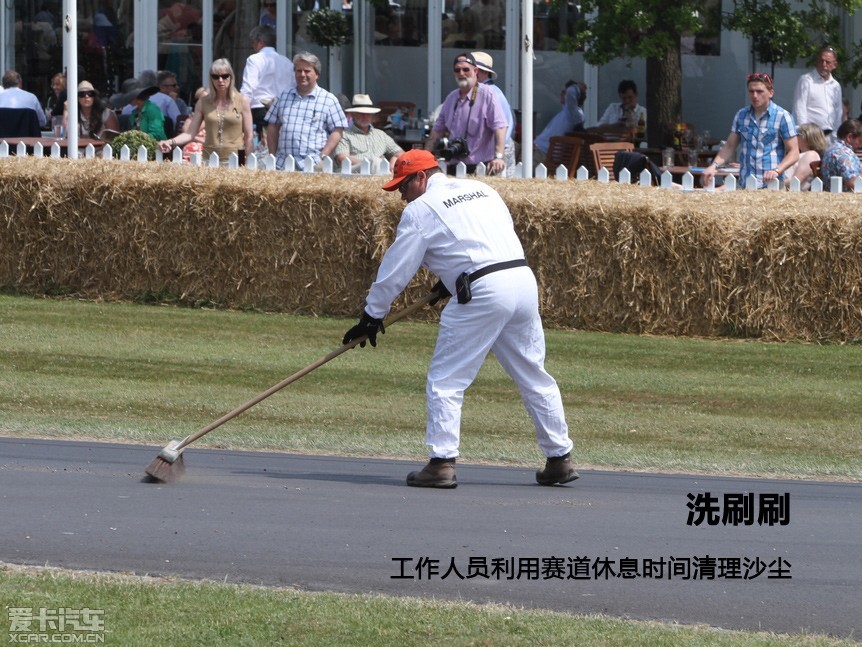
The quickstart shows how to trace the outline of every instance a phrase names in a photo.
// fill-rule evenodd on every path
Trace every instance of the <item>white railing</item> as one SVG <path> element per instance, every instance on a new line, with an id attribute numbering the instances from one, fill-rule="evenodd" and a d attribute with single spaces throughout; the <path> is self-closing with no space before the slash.
<path id="1" fill-rule="evenodd" d="M 354 175 L 350 160 L 345 159 L 338 168 L 330 157 L 324 157 L 318 166 L 310 156 L 298 162 L 293 156 L 287 155 L 283 171 L 288 172 L 319 173 L 348 176 Z M 674 184 L 672 175 L 668 170 L 661 174 L 660 189 L 681 189 L 683 193 L 695 191 L 694 176 L 689 172 L 683 174 L 681 184 Z M 389 162 L 382 158 L 375 160 L 365 158 L 360 165 L 358 175 L 390 175 Z M 260 157 L 253 153 L 246 157 L 245 168 L 276 171 L 276 158 L 271 153 Z M 826 192 L 839 193 L 843 191 L 843 177 L 831 177 L 828 191 L 820 178 L 813 178 L 809 191 L 814 192 Z M 83 151 L 83 159 L 115 160 L 111 144 L 106 144 L 99 152 L 90 143 Z M 563 165 L 558 166 L 550 179 L 544 164 L 538 164 L 532 176 L 538 179 L 568 180 L 568 169 Z M 133 161 L 130 149 L 125 145 L 120 149 L 118 161 L 148 162 L 146 147 L 140 146 Z M 189 163 L 194 166 L 220 167 L 220 160 L 216 153 L 211 154 L 208 160 L 202 160 L 202 153 L 192 153 Z M 160 149 L 156 151 L 155 160 L 158 164 L 168 159 L 173 163 L 183 163 L 182 150 L 176 147 L 169 156 L 164 156 Z M 735 191 L 738 184 L 735 175 L 726 175 L 722 191 Z M 637 185 L 648 187 L 652 185 L 652 176 L 646 169 L 639 174 Z M 576 170 L 575 181 L 581 182 L 589 180 L 589 170 L 582 166 Z M 606 184 L 610 182 L 609 171 L 603 167 L 597 172 L 597 182 Z M 62 152 L 60 145 L 56 142 L 49 148 L 47 156 L 60 159 Z M 629 169 L 622 169 L 617 179 L 619 183 L 630 184 L 632 180 Z M 38 142 L 32 146 L 34 157 L 46 157 L 46 152 L 42 144 Z M 11 157 L 10 147 L 5 140 L 0 143 L 0 158 Z M 226 167 L 235 169 L 240 166 L 238 154 L 232 153 Z M 19 141 L 14 151 L 15 156 L 27 156 L 27 146 Z M 758 186 L 754 175 L 745 179 L 745 189 L 754 189 Z M 791 192 L 801 192 L 800 181 L 794 177 L 788 187 Z M 487 167 L 480 162 L 476 168 L 475 176 L 482 177 L 487 176 Z M 466 166 L 460 162 L 456 167 L 456 177 L 467 177 Z M 862 193 L 862 177 L 856 177 L 852 190 L 856 193 Z M 523 165 L 519 161 L 514 171 L 514 178 L 524 178 Z M 780 190 L 781 183 L 776 178 L 766 185 L 767 190 Z M 707 192 L 716 191 L 714 179 L 703 189 Z M 441 170 L 446 170 L 445 164 L 441 161 Z"/>

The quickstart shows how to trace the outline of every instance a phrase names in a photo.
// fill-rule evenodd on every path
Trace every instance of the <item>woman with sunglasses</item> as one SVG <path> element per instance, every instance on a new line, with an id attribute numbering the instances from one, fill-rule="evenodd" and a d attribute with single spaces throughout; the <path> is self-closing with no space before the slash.
<path id="1" fill-rule="evenodd" d="M 176 146 L 182 146 L 193 139 L 194 133 L 198 133 L 202 124 L 205 125 L 206 137 L 203 150 L 205 164 L 213 152 L 217 153 L 221 164 L 227 165 L 231 153 L 236 152 L 240 159 L 240 164 L 244 162 L 245 151 L 251 151 L 253 144 L 253 130 L 250 103 L 235 87 L 233 70 L 228 60 L 223 58 L 213 61 L 210 70 L 210 83 L 209 92 L 198 100 L 187 131 L 169 140 L 164 140 L 159 143 L 161 150 L 166 153 Z"/>
<path id="2" fill-rule="evenodd" d="M 79 136 L 85 138 L 103 139 L 103 135 L 110 131 L 115 134 L 120 132 L 120 125 L 117 115 L 103 103 L 98 93 L 89 81 L 83 81 L 79 83 L 77 92 L 78 104 Z M 63 118 L 64 127 L 68 133 L 68 107 L 65 108 Z"/>

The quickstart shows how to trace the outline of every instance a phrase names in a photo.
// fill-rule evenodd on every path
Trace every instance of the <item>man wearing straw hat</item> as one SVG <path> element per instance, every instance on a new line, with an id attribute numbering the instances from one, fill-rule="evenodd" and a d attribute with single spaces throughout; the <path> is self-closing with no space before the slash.
<path id="1" fill-rule="evenodd" d="M 374 128 L 373 123 L 376 114 L 380 112 L 380 108 L 374 105 L 369 95 L 363 94 L 355 94 L 350 107 L 345 109 L 345 113 L 352 118 L 352 124 L 344 132 L 334 152 L 336 164 L 341 164 L 344 159 L 349 159 L 354 173 L 359 167 L 363 159 L 368 159 L 373 162 L 383 157 L 388 160 L 392 171 L 399 156 L 405 152 L 385 131 Z"/>
<path id="2" fill-rule="evenodd" d="M 505 141 L 504 160 L 506 166 L 503 176 L 513 178 L 516 164 L 515 147 L 513 139 L 515 120 L 509 103 L 501 88 L 495 82 L 497 75 L 493 68 L 493 58 L 484 51 L 471 52 L 476 62 L 478 82 L 492 88 L 498 99 L 508 122 Z"/>
<path id="3" fill-rule="evenodd" d="M 515 382 L 533 422 L 539 446 L 546 458 L 545 468 L 536 471 L 536 481 L 542 485 L 564 484 L 578 478 L 570 457 L 573 444 L 569 437 L 559 387 L 544 368 L 545 342 L 538 306 L 536 277 L 528 266 L 509 211 L 499 194 L 486 184 L 475 180 L 446 177 L 429 151 L 414 149 L 403 154 L 395 165 L 394 178 L 382 187 L 388 191 L 398 190 L 406 203 L 393 243 L 385 253 L 359 323 L 344 334 L 344 345 L 365 335 L 373 347 L 393 300 L 402 292 L 422 265 L 440 278 L 434 290 L 441 298 L 454 294 L 441 313 L 438 338 L 428 372 L 426 442 L 429 448 L 429 461 L 423 469 L 407 475 L 407 486 L 441 488 L 456 488 L 455 463 L 459 454 L 461 410 L 464 392 L 471 385 L 490 350 Z"/>

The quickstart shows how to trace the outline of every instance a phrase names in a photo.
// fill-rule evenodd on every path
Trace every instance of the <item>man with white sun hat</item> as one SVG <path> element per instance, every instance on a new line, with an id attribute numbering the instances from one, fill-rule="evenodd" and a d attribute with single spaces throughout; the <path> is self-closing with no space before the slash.
<path id="1" fill-rule="evenodd" d="M 501 88 L 495 82 L 497 75 L 493 68 L 493 58 L 485 52 L 477 51 L 471 53 L 476 63 L 478 82 L 489 86 L 493 89 L 499 100 L 506 117 L 508 124 L 506 135 L 504 154 L 504 159 L 506 166 L 503 177 L 513 177 L 516 163 L 515 146 L 513 139 L 515 120 L 511 107 Z"/>
<path id="2" fill-rule="evenodd" d="M 380 108 L 375 106 L 368 94 L 355 94 L 350 107 L 345 110 L 346 115 L 352 119 L 352 123 L 344 132 L 341 140 L 334 151 L 334 156 L 336 164 L 340 165 L 344 159 L 349 159 L 354 172 L 358 170 L 364 158 L 373 162 L 383 157 L 389 161 L 390 170 L 394 168 L 395 163 L 404 151 L 387 133 L 374 127 L 373 123 Z"/>

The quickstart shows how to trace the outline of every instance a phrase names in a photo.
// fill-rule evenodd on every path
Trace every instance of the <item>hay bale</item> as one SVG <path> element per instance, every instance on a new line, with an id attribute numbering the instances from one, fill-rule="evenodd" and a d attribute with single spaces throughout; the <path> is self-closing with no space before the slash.
<path id="1" fill-rule="evenodd" d="M 250 306 L 280 311 L 353 316 L 358 312 L 385 249 L 391 242 L 403 204 L 397 195 L 380 191 L 381 177 L 340 177 L 175 165 L 23 158 L 0 159 L 0 284 L 26 292 L 72 291 L 87 298 L 132 299 L 151 292 L 193 303 L 214 302 L 232 307 Z M 862 224 L 862 210 L 857 196 L 766 191 L 688 194 L 629 185 L 487 178 L 508 203 L 528 259 L 539 279 L 543 318 L 551 326 L 672 335 L 736 335 L 766 338 L 845 341 L 862 338 Z M 413 301 L 432 284 L 433 278 L 422 272 L 396 306 Z"/>

